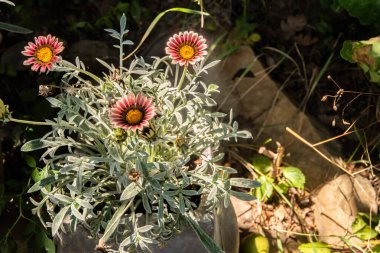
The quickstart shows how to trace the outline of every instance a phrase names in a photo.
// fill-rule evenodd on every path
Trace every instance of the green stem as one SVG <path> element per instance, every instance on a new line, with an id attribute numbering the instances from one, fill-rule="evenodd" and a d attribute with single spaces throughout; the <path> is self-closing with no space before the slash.
<path id="1" fill-rule="evenodd" d="M 180 80 L 178 84 L 177 88 L 178 92 L 180 90 L 185 78 L 187 70 L 187 66 L 185 66 L 183 70 L 183 72 Z"/>
<path id="2" fill-rule="evenodd" d="M 155 160 L 155 150 L 154 145 L 150 145 L 149 148 L 150 146 L 149 150 L 150 148 L 150 156 L 149 159 L 151 163 L 152 161 L 152 164 Z"/>
<path id="3" fill-rule="evenodd" d="M 13 118 L 9 118 L 10 121 L 23 124 L 35 125 L 39 125 L 54 126 L 58 126 L 58 124 L 56 123 L 45 122 L 33 121 L 17 119 Z"/>

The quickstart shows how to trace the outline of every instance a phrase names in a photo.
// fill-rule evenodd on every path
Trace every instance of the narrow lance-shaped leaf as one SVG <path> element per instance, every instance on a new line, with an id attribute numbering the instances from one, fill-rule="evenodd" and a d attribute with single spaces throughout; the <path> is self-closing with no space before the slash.
<path id="1" fill-rule="evenodd" d="M 1 30 L 5 30 L 11 32 L 23 34 L 33 33 L 31 32 L 33 31 L 26 28 L 19 26 L 2 22 L 0 22 L 0 28 Z"/>
<path id="2" fill-rule="evenodd" d="M 68 210 L 71 207 L 69 206 L 65 206 L 60 210 L 54 218 L 52 225 L 52 234 L 54 237 L 58 231 Z"/>
<path id="3" fill-rule="evenodd" d="M 186 216 L 184 216 L 186 219 L 191 228 L 192 228 L 200 240 L 209 253 L 224 253 L 220 248 L 208 234 L 190 217 Z"/>
<path id="4" fill-rule="evenodd" d="M 117 209 L 112 218 L 108 223 L 104 233 L 102 237 L 99 240 L 99 245 L 102 245 L 106 243 L 106 242 L 113 233 L 118 226 L 121 218 L 127 210 L 132 202 L 133 202 L 133 199 L 128 202 L 127 201 L 123 202 L 121 206 Z"/>
<path id="5" fill-rule="evenodd" d="M 230 181 L 231 186 L 233 186 L 245 188 L 256 188 L 261 186 L 261 183 L 257 181 L 249 179 L 241 178 L 231 178 Z"/>

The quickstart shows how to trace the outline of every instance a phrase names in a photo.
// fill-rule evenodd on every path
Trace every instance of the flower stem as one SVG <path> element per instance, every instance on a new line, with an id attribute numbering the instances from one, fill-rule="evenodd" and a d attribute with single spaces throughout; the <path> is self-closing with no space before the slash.
<path id="1" fill-rule="evenodd" d="M 185 66 L 183 70 L 183 72 L 180 80 L 177 87 L 177 90 L 180 90 L 185 78 L 187 71 L 187 66 Z"/>
<path id="2" fill-rule="evenodd" d="M 10 121 L 23 124 L 36 125 L 40 125 L 53 126 L 57 126 L 57 123 L 44 122 L 34 121 L 25 120 L 17 119 L 10 117 L 12 118 L 9 118 Z"/>

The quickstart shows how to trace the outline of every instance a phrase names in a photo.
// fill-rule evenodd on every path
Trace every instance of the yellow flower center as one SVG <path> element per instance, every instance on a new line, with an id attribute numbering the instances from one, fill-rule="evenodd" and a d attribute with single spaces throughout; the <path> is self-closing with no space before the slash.
<path id="1" fill-rule="evenodd" d="M 131 124 L 136 124 L 140 123 L 143 117 L 143 112 L 141 110 L 137 109 L 130 109 L 126 114 L 125 118 L 128 123 Z"/>
<path id="2" fill-rule="evenodd" d="M 36 54 L 36 58 L 40 61 L 44 63 L 46 63 L 50 62 L 53 57 L 53 52 L 51 48 L 46 46 L 44 47 L 40 47 L 42 48 L 37 49 Z"/>
<path id="3" fill-rule="evenodd" d="M 193 47 L 188 45 L 185 45 L 181 47 L 179 51 L 180 56 L 184 59 L 186 59 L 186 60 L 191 58 L 195 55 L 195 51 Z"/>

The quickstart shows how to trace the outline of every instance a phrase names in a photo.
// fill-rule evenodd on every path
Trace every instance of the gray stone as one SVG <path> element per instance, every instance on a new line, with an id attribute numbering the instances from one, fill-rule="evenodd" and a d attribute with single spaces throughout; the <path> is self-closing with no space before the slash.
<path id="1" fill-rule="evenodd" d="M 373 215 L 377 215 L 377 197 L 376 192 L 369 180 L 359 175 L 352 177 L 348 175 L 342 175 L 322 186 L 315 194 L 313 198 L 314 205 L 313 207 L 316 226 L 321 240 L 330 244 L 344 244 L 339 238 L 339 236 L 347 236 L 352 231 L 351 226 L 358 212 L 370 213 Z M 351 237 L 351 239 L 354 242 L 359 240 Z"/>
<path id="2" fill-rule="evenodd" d="M 254 137 L 254 142 L 258 145 L 270 138 L 274 140 L 272 146 L 268 146 L 271 150 L 276 150 L 275 141 L 280 142 L 285 149 L 285 152 L 291 155 L 285 159 L 288 163 L 301 168 L 307 179 L 312 179 L 306 181 L 307 188 L 312 189 L 317 187 L 327 180 L 331 179 L 336 175 L 341 173 L 340 169 L 330 163 L 286 131 L 286 127 L 291 128 L 310 143 L 316 143 L 331 137 L 325 127 L 306 115 L 294 105 L 291 101 L 282 91 L 282 87 L 271 79 L 266 70 L 260 62 L 250 47 L 243 47 L 232 54 L 211 70 L 209 75 L 204 78 L 207 83 L 215 83 L 220 85 L 220 94 L 216 99 L 221 110 L 228 113 L 232 107 L 234 115 L 238 120 L 241 129 L 246 129 L 251 131 Z M 330 143 L 318 146 L 320 151 L 329 157 L 339 154 L 340 146 Z M 239 70 L 243 70 L 251 65 L 249 72 L 255 76 L 240 78 L 236 74 Z"/>

